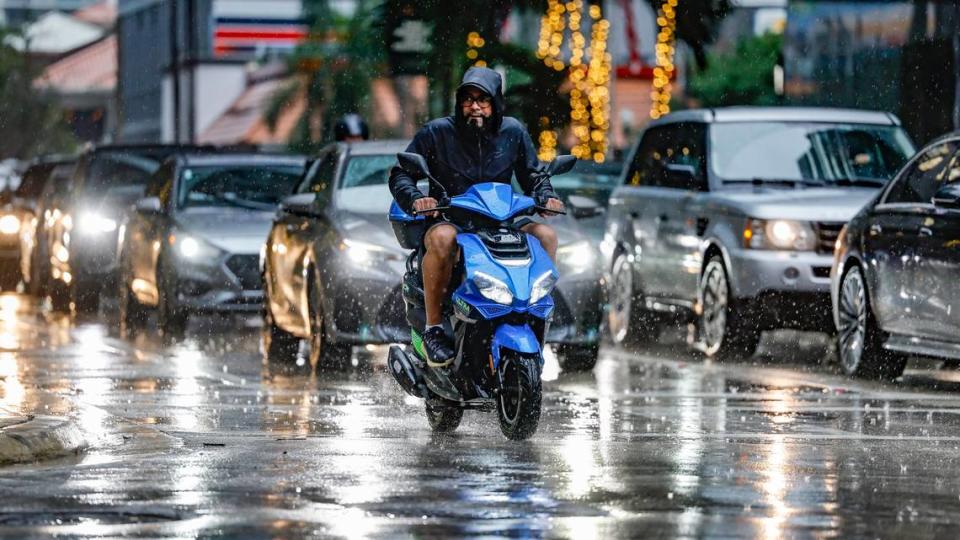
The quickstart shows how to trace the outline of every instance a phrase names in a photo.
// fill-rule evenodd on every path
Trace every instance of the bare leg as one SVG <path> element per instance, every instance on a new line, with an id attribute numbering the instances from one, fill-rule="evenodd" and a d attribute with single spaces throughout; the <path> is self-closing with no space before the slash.
<path id="1" fill-rule="evenodd" d="M 521 228 L 523 231 L 533 236 L 538 240 L 553 262 L 556 264 L 556 254 L 558 246 L 558 239 L 556 233 L 553 228 L 548 225 L 541 223 L 530 223 Z"/>
<path id="2" fill-rule="evenodd" d="M 457 229 L 451 225 L 441 224 L 433 227 L 427 232 L 424 239 L 426 251 L 422 261 L 422 271 L 425 297 L 426 323 L 429 326 L 442 324 L 442 305 L 457 257 L 456 248 L 456 241 Z"/>

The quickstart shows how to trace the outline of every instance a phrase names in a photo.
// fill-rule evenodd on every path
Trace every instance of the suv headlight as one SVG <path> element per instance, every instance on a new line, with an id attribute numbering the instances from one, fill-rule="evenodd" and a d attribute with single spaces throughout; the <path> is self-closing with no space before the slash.
<path id="1" fill-rule="evenodd" d="M 113 232 L 117 228 L 117 224 L 116 220 L 104 216 L 96 212 L 87 212 L 80 214 L 77 224 L 78 231 L 83 234 L 96 235 Z"/>
<path id="2" fill-rule="evenodd" d="M 512 303 L 513 299 L 513 295 L 509 288 L 504 282 L 485 273 L 478 271 L 474 273 L 473 280 L 481 295 L 488 299 L 501 304 L 508 305 Z"/>
<path id="3" fill-rule="evenodd" d="M 360 266 L 369 266 L 378 261 L 384 260 L 388 261 L 397 260 L 403 260 L 403 256 L 393 252 L 384 247 L 377 245 L 352 239 L 343 239 L 339 246 L 340 251 L 344 253 L 349 261 Z"/>
<path id="4" fill-rule="evenodd" d="M 536 303 L 547 295 L 551 293 L 557 280 L 553 271 L 547 271 L 535 280 L 533 285 L 529 302 L 531 304 Z"/>
<path id="5" fill-rule="evenodd" d="M 591 268 L 595 260 L 595 251 L 588 241 L 582 240 L 560 247 L 557 251 L 557 259 L 559 263 L 568 268 L 575 274 L 583 272 Z"/>
<path id="6" fill-rule="evenodd" d="M 769 220 L 749 219 L 743 233 L 745 247 L 756 249 L 787 250 L 796 251 L 814 251 L 817 244 L 816 234 L 811 224 L 807 222 L 788 220 Z"/>

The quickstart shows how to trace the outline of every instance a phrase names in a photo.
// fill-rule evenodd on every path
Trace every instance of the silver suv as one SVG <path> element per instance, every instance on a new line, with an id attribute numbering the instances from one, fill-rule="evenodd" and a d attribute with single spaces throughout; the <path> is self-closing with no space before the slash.
<path id="1" fill-rule="evenodd" d="M 666 321 L 695 322 L 693 341 L 710 356 L 752 355 L 763 330 L 786 327 L 832 332 L 829 289 L 833 248 L 840 229 L 897 171 L 915 151 L 896 116 L 880 112 L 803 108 L 737 108 L 675 112 L 648 126 L 628 161 L 620 187 L 612 194 L 601 250 L 609 283 L 608 329 L 615 343 L 657 338 L 659 326 Z"/>

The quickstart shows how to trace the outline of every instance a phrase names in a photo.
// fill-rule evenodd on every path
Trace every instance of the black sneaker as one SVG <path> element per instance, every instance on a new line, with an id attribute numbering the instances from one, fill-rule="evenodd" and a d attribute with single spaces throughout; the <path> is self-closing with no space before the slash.
<path id="1" fill-rule="evenodd" d="M 434 368 L 446 367 L 451 364 L 456 354 L 449 339 L 447 337 L 443 329 L 439 327 L 433 327 L 426 330 L 423 336 L 423 343 L 427 358 L 427 366 Z"/>

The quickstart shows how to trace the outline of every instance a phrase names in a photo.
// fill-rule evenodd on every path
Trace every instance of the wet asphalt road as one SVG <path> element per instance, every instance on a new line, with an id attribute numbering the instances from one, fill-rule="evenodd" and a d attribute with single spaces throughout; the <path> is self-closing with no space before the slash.
<path id="1" fill-rule="evenodd" d="M 815 338 L 786 333 L 769 342 L 764 356 L 737 364 L 717 365 L 665 346 L 640 353 L 608 349 L 593 373 L 565 374 L 547 368 L 543 417 L 536 437 L 520 444 L 502 439 L 493 414 L 469 413 L 454 436 L 434 436 L 429 430 L 419 401 L 404 396 L 383 368 L 381 350 L 351 371 L 314 374 L 293 364 L 263 365 L 255 320 L 197 320 L 184 340 L 169 345 L 151 331 L 123 341 L 108 324 L 95 319 L 75 321 L 40 313 L 27 298 L 0 295 L 0 407 L 9 411 L 73 415 L 89 436 L 91 448 L 80 457 L 0 469 L 0 537 L 293 537 L 494 536 L 598 538 L 621 537 L 955 537 L 960 518 L 960 372 L 931 370 L 932 364 L 916 364 L 898 384 L 863 383 L 837 376 L 834 369 L 818 362 L 825 352 Z"/>

